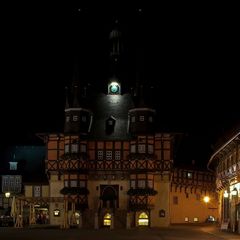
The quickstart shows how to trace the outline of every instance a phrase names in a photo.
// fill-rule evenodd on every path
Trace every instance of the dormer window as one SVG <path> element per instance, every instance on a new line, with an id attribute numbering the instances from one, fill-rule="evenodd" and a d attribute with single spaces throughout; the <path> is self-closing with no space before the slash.
<path id="1" fill-rule="evenodd" d="M 74 122 L 78 121 L 78 116 L 76 115 L 73 116 L 73 120 Z"/>
<path id="2" fill-rule="evenodd" d="M 115 122 L 116 124 L 116 119 L 112 116 L 110 117 L 106 120 L 106 133 L 111 134 L 114 130 Z"/>
<path id="3" fill-rule="evenodd" d="M 17 170 L 17 166 L 18 162 L 9 162 L 10 167 L 9 165 L 10 169 L 11 170 Z"/>

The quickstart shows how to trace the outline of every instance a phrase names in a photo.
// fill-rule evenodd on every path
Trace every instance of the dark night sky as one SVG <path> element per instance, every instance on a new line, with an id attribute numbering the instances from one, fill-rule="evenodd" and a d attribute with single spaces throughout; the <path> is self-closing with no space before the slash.
<path id="1" fill-rule="evenodd" d="M 81 64 L 80 76 L 86 81 L 92 83 L 98 83 L 106 78 L 108 70 L 107 58 L 108 42 L 108 35 L 116 18 L 119 20 L 120 28 L 124 33 L 128 57 L 126 67 L 128 71 L 127 80 L 134 81 L 136 65 L 136 43 L 143 50 L 141 55 L 144 59 L 143 79 L 150 85 L 154 85 L 156 90 L 155 100 L 163 119 L 158 123 L 165 129 L 186 134 L 184 145 L 179 152 L 180 158 L 205 163 L 208 159 L 211 152 L 211 145 L 215 143 L 217 137 L 240 120 L 239 101 L 239 90 L 237 86 L 239 79 L 239 27 L 236 22 L 237 18 L 232 6 L 178 6 L 143 7 L 141 13 L 134 7 L 122 8 L 118 7 L 104 8 L 77 8 L 41 6 L 25 6 L 10 6 L 2 9 L 1 38 L 1 56 L 2 60 L 1 83 L 2 129 L 1 133 L 2 147 L 11 144 L 29 142 L 36 132 L 56 131 L 62 128 L 64 108 L 64 87 L 72 78 L 72 70 L 73 56 L 79 53 Z"/>

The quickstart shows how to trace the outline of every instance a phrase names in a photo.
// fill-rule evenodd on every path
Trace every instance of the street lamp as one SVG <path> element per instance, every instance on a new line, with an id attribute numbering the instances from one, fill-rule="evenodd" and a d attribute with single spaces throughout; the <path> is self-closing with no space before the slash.
<path id="1" fill-rule="evenodd" d="M 205 196 L 203 199 L 204 202 L 207 203 L 211 200 L 210 199 L 208 196 Z"/>
<path id="2" fill-rule="evenodd" d="M 9 192 L 5 192 L 5 197 L 8 198 L 10 197 L 11 193 Z"/>
<path id="3" fill-rule="evenodd" d="M 225 189 L 223 196 L 225 197 L 223 198 L 228 198 L 228 193 Z"/>

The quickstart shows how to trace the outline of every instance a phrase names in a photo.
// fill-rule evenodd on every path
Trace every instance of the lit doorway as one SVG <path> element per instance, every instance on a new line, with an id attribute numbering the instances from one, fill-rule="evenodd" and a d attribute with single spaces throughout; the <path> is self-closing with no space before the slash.
<path id="1" fill-rule="evenodd" d="M 148 226 L 149 224 L 149 219 L 148 215 L 144 212 L 143 212 L 139 215 L 138 222 L 138 226 Z"/>
<path id="2" fill-rule="evenodd" d="M 110 213 L 106 213 L 104 216 L 103 222 L 103 226 L 108 227 L 112 226 L 111 225 L 111 214 Z"/>

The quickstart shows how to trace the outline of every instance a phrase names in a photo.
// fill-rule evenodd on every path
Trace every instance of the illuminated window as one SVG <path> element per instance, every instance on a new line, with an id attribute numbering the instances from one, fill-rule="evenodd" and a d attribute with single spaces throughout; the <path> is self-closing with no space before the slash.
<path id="1" fill-rule="evenodd" d="M 199 221 L 197 217 L 196 216 L 193 220 L 194 222 L 198 222 Z"/>
<path id="2" fill-rule="evenodd" d="M 59 209 L 55 209 L 53 212 L 53 214 L 55 217 L 59 217 L 60 215 L 60 210 Z"/>
<path id="3" fill-rule="evenodd" d="M 187 217 L 184 218 L 185 222 L 189 222 L 189 218 Z"/>
<path id="4" fill-rule="evenodd" d="M 105 226 L 110 226 L 111 224 L 111 214 L 107 213 L 106 213 L 104 217 L 103 224 Z"/>
<path id="5" fill-rule="evenodd" d="M 193 177 L 192 172 L 188 172 L 187 174 L 187 178 L 192 179 L 192 175 Z"/>
<path id="6" fill-rule="evenodd" d="M 17 170 L 17 163 L 19 162 L 9 162 L 10 166 L 10 170 Z"/>
<path id="7" fill-rule="evenodd" d="M 149 224 L 149 219 L 148 215 L 144 212 L 142 212 L 139 216 L 138 221 L 138 225 L 141 226 L 148 226 Z"/>

